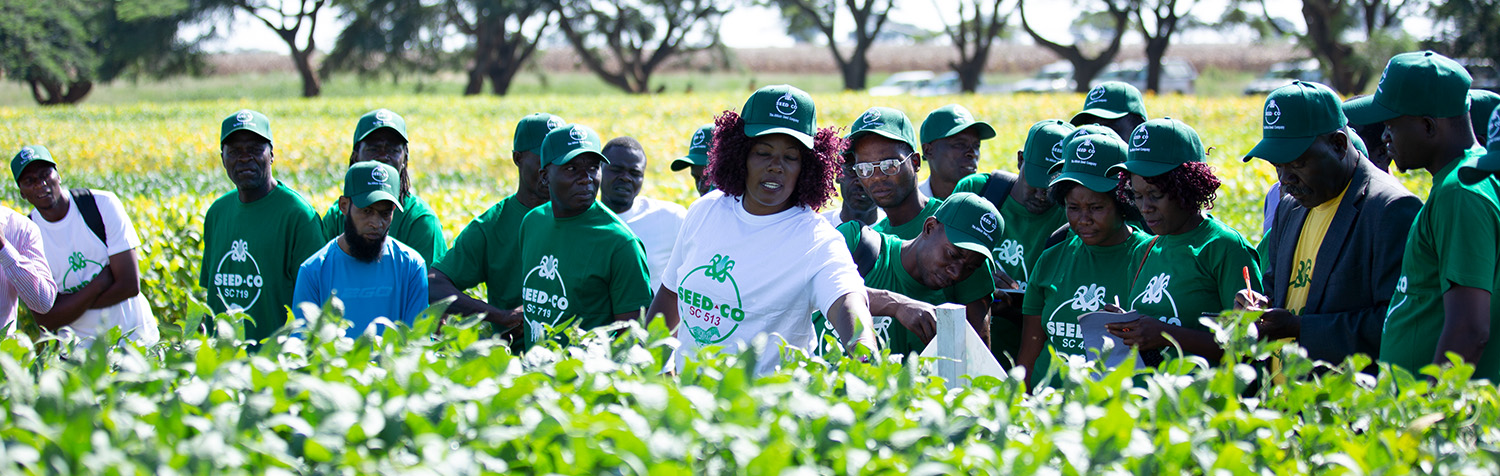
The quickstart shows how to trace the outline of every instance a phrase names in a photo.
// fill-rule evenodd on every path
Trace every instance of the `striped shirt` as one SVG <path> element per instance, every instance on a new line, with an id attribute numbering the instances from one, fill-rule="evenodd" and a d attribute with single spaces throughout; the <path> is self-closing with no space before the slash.
<path id="1" fill-rule="evenodd" d="M 55 301 L 57 289 L 43 251 L 43 245 L 37 225 L 24 216 L 4 206 L 0 206 L 0 247 L 0 293 L 0 328 L 6 336 L 15 331 L 18 297 L 31 311 L 44 313 L 50 311 Z"/>

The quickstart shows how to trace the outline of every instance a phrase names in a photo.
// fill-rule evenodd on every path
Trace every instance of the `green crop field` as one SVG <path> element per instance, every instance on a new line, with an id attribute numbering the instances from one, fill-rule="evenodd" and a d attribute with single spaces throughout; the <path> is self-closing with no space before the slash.
<path id="1" fill-rule="evenodd" d="M 702 360 L 676 377 L 660 375 L 666 331 L 631 327 L 612 337 L 577 338 L 575 347 L 544 346 L 514 357 L 471 320 L 450 321 L 437 336 L 435 318 L 378 338 L 345 339 L 333 319 L 319 319 L 295 338 L 288 330 L 257 353 L 246 353 L 230 317 L 212 319 L 218 338 L 193 332 L 206 308 L 197 281 L 203 211 L 229 189 L 215 146 L 220 119 L 240 108 L 257 108 L 273 120 L 276 176 L 324 210 L 334 199 L 347 162 L 354 119 L 380 106 L 402 113 L 409 125 L 414 188 L 439 214 L 449 240 L 473 217 L 515 190 L 515 171 L 509 160 L 513 125 L 528 112 L 547 111 L 594 128 L 605 138 L 629 134 L 642 142 L 651 160 L 644 194 L 687 205 L 695 196 L 688 175 L 668 172 L 669 160 L 686 152 L 688 134 L 722 110 L 740 108 L 747 92 L 642 96 L 391 97 L 167 102 L 49 108 L 0 108 L 0 149 L 8 156 L 24 144 L 46 144 L 58 160 L 65 187 L 89 186 L 119 193 L 141 236 L 142 290 L 163 322 L 163 342 L 153 347 L 71 349 L 65 344 L 23 335 L 0 342 L 0 474 L 104 474 L 195 473 L 256 474 L 482 473 L 657 474 L 1086 474 L 1109 473 L 1319 474 L 1500 473 L 1496 387 L 1467 380 L 1468 367 L 1432 371 L 1436 382 L 1395 369 L 1373 377 L 1355 372 L 1369 361 L 1356 359 L 1317 374 L 1300 349 L 1252 341 L 1243 322 L 1226 317 L 1218 336 L 1230 349 L 1223 362 L 1174 361 L 1140 375 L 1061 365 L 1062 387 L 1027 396 L 1019 377 L 978 379 L 952 391 L 922 365 L 863 363 L 840 356 L 793 360 L 780 375 L 751 379 L 752 357 L 728 355 Z M 1149 114 L 1181 119 L 1199 130 L 1223 185 L 1213 213 L 1258 242 L 1261 197 L 1275 175 L 1269 164 L 1238 160 L 1260 137 L 1261 98 L 1147 97 Z M 1014 157 L 1031 122 L 1068 117 L 1083 103 L 1081 95 L 882 98 L 842 93 L 816 95 L 821 126 L 845 126 L 870 105 L 896 106 L 918 121 L 929 110 L 958 101 L 995 126 L 1001 136 L 984 144 L 982 168 L 1014 170 Z M 1269 386 L 1270 373 L 1252 363 L 1273 355 L 1284 358 L 1287 383 Z M 27 211 L 13 185 L 0 188 L 0 204 Z M 1429 178 L 1421 172 L 1401 178 L 1424 198 Z"/>

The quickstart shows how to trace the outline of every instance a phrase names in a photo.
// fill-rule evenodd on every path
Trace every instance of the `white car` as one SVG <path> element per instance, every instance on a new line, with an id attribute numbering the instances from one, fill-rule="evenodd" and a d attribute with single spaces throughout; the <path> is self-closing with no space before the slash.
<path id="1" fill-rule="evenodd" d="M 1060 61 L 1043 66 L 1033 77 L 1016 82 L 1011 87 L 1012 92 L 1019 93 L 1055 93 L 1072 92 L 1076 87 L 1076 82 L 1073 77 L 1073 67 L 1071 63 L 1066 61 Z"/>
<path id="2" fill-rule="evenodd" d="M 1163 59 L 1162 72 L 1159 83 L 1158 93 L 1164 94 L 1168 93 L 1193 94 L 1195 89 L 1194 85 L 1197 75 L 1196 70 L 1186 61 L 1175 59 Z M 1119 81 L 1128 83 L 1142 91 L 1146 91 L 1147 74 L 1145 61 L 1135 60 L 1117 63 L 1113 63 L 1090 82 L 1090 88 L 1107 81 Z"/>
<path id="3" fill-rule="evenodd" d="M 936 75 L 931 71 L 905 71 L 892 74 L 878 86 L 869 88 L 868 93 L 872 96 L 894 96 L 906 94 L 933 79 Z"/>
<path id="4" fill-rule="evenodd" d="M 1244 94 L 1254 96 L 1265 95 L 1278 88 L 1290 84 L 1293 80 L 1298 80 L 1322 83 L 1324 81 L 1319 62 L 1315 59 L 1300 60 L 1276 63 L 1262 76 L 1252 81 L 1244 90 Z"/>

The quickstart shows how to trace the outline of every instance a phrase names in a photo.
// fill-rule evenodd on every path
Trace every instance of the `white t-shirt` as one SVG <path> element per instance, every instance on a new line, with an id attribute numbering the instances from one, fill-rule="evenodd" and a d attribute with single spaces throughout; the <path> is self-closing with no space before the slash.
<path id="1" fill-rule="evenodd" d="M 825 211 L 820 214 L 828 223 L 835 227 L 844 223 L 846 221 L 841 218 L 842 207 L 837 207 L 832 209 Z M 877 207 L 875 221 L 867 225 L 872 225 L 885 218 L 884 210 Z"/>
<path id="2" fill-rule="evenodd" d="M 677 361 L 680 370 L 684 356 L 694 355 L 700 346 L 719 345 L 733 349 L 740 345 L 749 346 L 757 335 L 768 334 L 767 346 L 757 362 L 757 374 L 773 373 L 779 366 L 781 343 L 801 349 L 811 349 L 815 342 L 811 316 L 814 311 L 826 312 L 844 295 L 864 292 L 863 282 L 844 243 L 844 238 L 817 213 L 800 206 L 773 215 L 755 216 L 745 210 L 740 200 L 715 190 L 696 201 L 689 208 L 663 279 L 678 295 L 678 310 L 681 322 L 676 335 L 682 343 Z"/>
<path id="3" fill-rule="evenodd" d="M 665 267 L 672 254 L 673 247 L 687 210 L 683 207 L 674 203 L 637 196 L 631 208 L 618 216 L 642 241 L 646 251 L 647 264 L 650 275 L 650 289 L 653 294 L 659 289 L 662 283 L 661 277 Z"/>
<path id="4" fill-rule="evenodd" d="M 109 262 L 110 256 L 136 248 L 140 245 L 140 239 L 119 199 L 111 192 L 96 190 L 92 191 L 104 225 L 107 244 L 101 242 L 88 226 L 78 208 L 77 199 L 70 199 L 69 210 L 62 220 L 50 223 L 35 209 L 29 216 L 38 226 L 49 266 L 56 282 L 59 295 L 74 293 L 86 286 Z M 120 327 L 123 334 L 140 343 L 147 344 L 156 342 L 159 338 L 157 322 L 145 297 L 138 294 L 122 302 L 102 309 L 90 309 L 66 327 L 83 339 L 89 341 L 113 327 Z"/>
<path id="5" fill-rule="evenodd" d="M 931 179 L 929 178 L 919 183 L 918 188 L 918 192 L 929 198 L 934 197 L 930 181 Z"/>

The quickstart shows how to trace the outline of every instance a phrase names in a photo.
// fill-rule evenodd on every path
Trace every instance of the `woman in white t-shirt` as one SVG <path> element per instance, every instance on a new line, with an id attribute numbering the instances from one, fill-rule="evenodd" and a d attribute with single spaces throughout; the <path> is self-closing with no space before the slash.
<path id="1" fill-rule="evenodd" d="M 875 343 L 863 282 L 844 243 L 843 237 L 814 211 L 830 199 L 844 141 L 831 129 L 816 128 L 814 105 L 807 93 L 789 85 L 763 87 L 752 95 L 738 114 L 727 110 L 717 118 L 707 175 L 717 188 L 690 205 L 648 316 L 663 315 L 682 343 L 678 353 L 678 364 L 704 346 L 746 347 L 759 335 L 769 336 L 756 365 L 758 375 L 774 372 L 780 363 L 781 344 L 800 349 L 812 348 L 815 335 L 810 315 L 821 310 L 845 339 L 846 349 L 862 344 L 874 351 Z"/>

